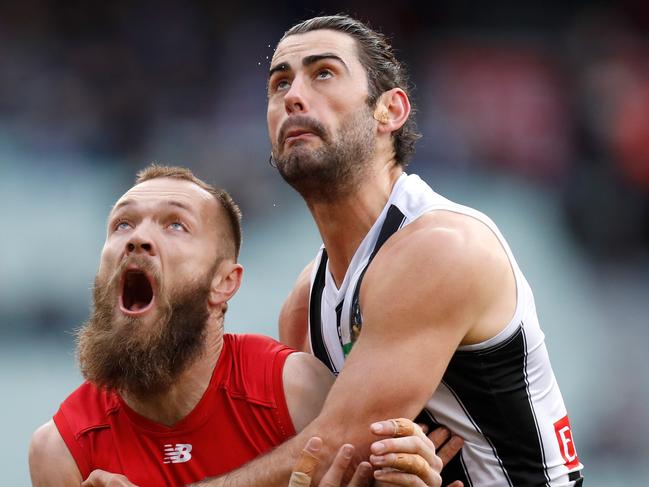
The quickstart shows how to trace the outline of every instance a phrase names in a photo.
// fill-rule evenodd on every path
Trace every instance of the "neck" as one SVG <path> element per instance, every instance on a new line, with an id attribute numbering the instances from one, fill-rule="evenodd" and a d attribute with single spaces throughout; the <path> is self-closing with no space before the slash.
<path id="1" fill-rule="evenodd" d="M 337 286 L 341 285 L 352 258 L 361 242 L 377 219 L 387 202 L 396 181 L 403 171 L 400 165 L 389 165 L 375 171 L 368 171 L 367 175 L 352 192 L 333 201 L 311 201 L 307 196 L 305 200 L 319 230 L 329 258 L 329 268 Z"/>
<path id="2" fill-rule="evenodd" d="M 120 391 L 121 396 L 131 409 L 150 420 L 167 426 L 171 426 L 186 417 L 196 406 L 207 389 L 223 346 L 223 316 L 220 319 L 209 323 L 206 337 L 203 348 L 198 357 L 181 373 L 168 390 L 162 393 L 145 397 L 139 397 Z"/>

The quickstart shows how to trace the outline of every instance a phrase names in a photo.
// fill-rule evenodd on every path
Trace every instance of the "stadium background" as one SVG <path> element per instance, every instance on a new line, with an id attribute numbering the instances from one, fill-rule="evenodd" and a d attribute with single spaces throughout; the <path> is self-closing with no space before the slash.
<path id="1" fill-rule="evenodd" d="M 500 225 L 532 285 L 550 353 L 570 413 L 575 439 L 589 486 L 646 485 L 649 474 L 649 369 L 646 356 L 649 332 L 649 4 L 643 1 L 597 2 L 409 2 L 294 2 L 259 4 L 247 2 L 107 2 L 26 0 L 0 3 L 0 293 L 0 404 L 2 485 L 28 485 L 27 448 L 31 431 L 51 417 L 61 400 L 81 381 L 74 364 L 72 331 L 88 314 L 91 286 L 105 232 L 105 218 L 111 203 L 129 187 L 135 171 L 151 161 L 190 166 L 198 175 L 230 190 L 244 210 L 244 283 L 225 320 L 228 331 L 275 334 L 278 309 L 300 269 L 314 254 L 320 241 L 304 205 L 267 164 L 269 148 L 265 125 L 265 80 L 272 49 L 287 26 L 315 14 L 345 11 L 368 21 L 388 34 L 412 72 L 422 138 L 411 167 L 444 195 L 483 210 Z"/>

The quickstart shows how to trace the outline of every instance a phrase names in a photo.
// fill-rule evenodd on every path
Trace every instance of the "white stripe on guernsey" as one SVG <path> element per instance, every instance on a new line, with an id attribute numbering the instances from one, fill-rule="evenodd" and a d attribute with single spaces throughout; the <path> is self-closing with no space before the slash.
<path id="1" fill-rule="evenodd" d="M 469 473 L 469 470 L 465 462 L 464 452 L 460 450 L 459 456 L 460 454 L 460 461 L 468 483 L 468 487 L 473 487 L 473 483 L 471 477 Z"/>
<path id="2" fill-rule="evenodd" d="M 462 459 L 467 472 L 471 472 L 472 478 L 471 480 L 475 485 L 501 487 L 505 485 L 512 485 L 493 447 L 487 440 L 480 429 L 451 389 L 444 383 L 440 383 L 436 391 L 426 406 L 438 423 L 448 427 L 453 433 L 462 437 L 468 447 L 462 449 Z"/>
<path id="3" fill-rule="evenodd" d="M 338 337 L 337 326 L 333 326 L 333 333 L 326 329 L 322 331 L 323 342 L 331 363 L 335 369 L 334 374 L 338 374 L 344 363 L 344 358 L 341 345 Z M 323 292 L 321 300 L 322 305 L 321 310 L 322 323 L 337 323 L 337 318 L 336 309 L 337 303 L 333 301 L 328 293 Z"/>
<path id="4" fill-rule="evenodd" d="M 465 487 L 472 487 L 473 483 L 469 472 L 464 461 L 463 454 L 463 450 L 459 450 L 461 451 L 456 455 L 459 455 L 461 465 L 468 485 L 463 486 Z M 424 408 L 422 412 L 426 414 L 433 423 L 437 424 L 441 424 L 437 418 L 433 415 L 429 409 Z"/>

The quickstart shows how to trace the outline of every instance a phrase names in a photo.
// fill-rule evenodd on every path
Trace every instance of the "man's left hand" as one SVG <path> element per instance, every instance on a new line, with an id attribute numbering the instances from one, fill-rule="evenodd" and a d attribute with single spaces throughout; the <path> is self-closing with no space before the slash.
<path id="1" fill-rule="evenodd" d="M 81 483 L 81 487 L 138 487 L 138 486 L 130 482 L 126 476 L 120 474 L 116 474 L 97 469 L 91 472 L 87 479 Z"/>
<path id="2" fill-rule="evenodd" d="M 401 418 L 373 423 L 370 428 L 375 435 L 388 437 L 372 444 L 370 448 L 371 455 L 369 460 L 375 469 L 374 477 L 379 481 L 377 485 L 393 485 L 423 487 L 437 487 L 442 485 L 441 471 L 444 466 L 462 447 L 463 441 L 460 437 L 453 435 L 445 428 L 439 428 L 435 430 L 427 437 L 420 426 L 407 419 Z M 453 483 L 448 487 L 462 487 L 462 483 L 458 481 Z M 435 450 L 444 444 L 440 449 Z"/>

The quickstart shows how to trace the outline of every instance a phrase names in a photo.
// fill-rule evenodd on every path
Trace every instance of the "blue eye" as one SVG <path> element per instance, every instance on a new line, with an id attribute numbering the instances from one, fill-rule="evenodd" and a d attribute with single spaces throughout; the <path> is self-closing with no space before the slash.
<path id="1" fill-rule="evenodd" d="M 317 78 L 320 79 L 327 79 L 333 76 L 332 72 L 326 69 L 319 72 L 318 71 Z"/>
<path id="2" fill-rule="evenodd" d="M 185 227 L 182 223 L 178 222 L 171 222 L 173 223 L 169 224 L 169 228 L 176 231 L 185 231 L 186 229 Z"/>
<path id="3" fill-rule="evenodd" d="M 125 221 L 122 220 L 122 221 L 117 222 L 115 226 L 115 230 L 126 230 L 130 228 L 131 228 L 131 226 L 129 222 Z"/>

